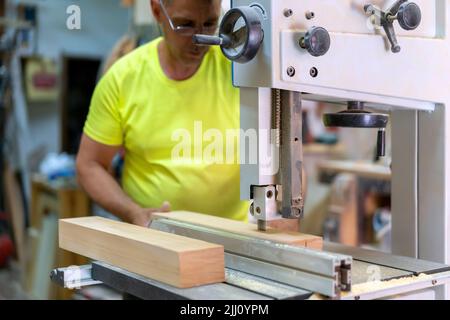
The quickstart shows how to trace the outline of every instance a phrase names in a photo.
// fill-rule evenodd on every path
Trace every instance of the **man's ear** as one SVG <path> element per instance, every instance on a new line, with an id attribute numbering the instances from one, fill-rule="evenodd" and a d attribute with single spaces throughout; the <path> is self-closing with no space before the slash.
<path id="1" fill-rule="evenodd" d="M 155 19 L 158 23 L 161 23 L 162 19 L 161 15 L 162 15 L 161 9 L 160 7 L 159 0 L 149 0 L 150 2 L 151 10 L 153 15 Z"/>

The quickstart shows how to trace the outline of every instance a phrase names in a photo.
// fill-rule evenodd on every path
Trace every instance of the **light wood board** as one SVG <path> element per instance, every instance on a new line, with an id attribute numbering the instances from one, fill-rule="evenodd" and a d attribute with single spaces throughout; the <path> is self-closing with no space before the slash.
<path id="1" fill-rule="evenodd" d="M 158 231 L 98 217 L 79 218 L 60 220 L 59 225 L 59 244 L 61 248 L 90 258 L 108 263 L 140 275 L 180 288 L 188 288 L 207 284 L 223 282 L 225 278 L 224 263 L 224 250 L 223 246 L 213 244 L 168 233 Z"/>
<path id="2" fill-rule="evenodd" d="M 164 213 L 157 213 L 153 214 L 153 219 L 168 219 L 183 222 L 233 233 L 260 239 L 267 240 L 279 243 L 288 244 L 296 246 L 301 246 L 321 250 L 323 245 L 323 240 L 321 237 L 293 232 L 283 232 L 269 227 L 267 231 L 258 231 L 256 225 L 209 215 L 180 211 L 176 212 Z"/>

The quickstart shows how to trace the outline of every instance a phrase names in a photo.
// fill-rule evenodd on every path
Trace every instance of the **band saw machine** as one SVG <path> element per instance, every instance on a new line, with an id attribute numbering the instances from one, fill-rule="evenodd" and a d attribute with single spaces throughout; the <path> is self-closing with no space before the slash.
<path id="1" fill-rule="evenodd" d="M 197 34 L 192 40 L 199 45 L 220 46 L 224 55 L 233 62 L 233 84 L 241 90 L 241 131 L 256 130 L 258 137 L 257 162 L 241 164 L 241 199 L 250 200 L 249 218 L 262 233 L 273 219 L 302 219 L 304 212 L 302 185 L 303 150 L 302 141 L 302 101 L 307 100 L 332 102 L 337 110 L 324 116 L 324 125 L 329 126 L 378 130 L 377 154 L 384 157 L 386 141 L 385 131 L 389 121 L 392 129 L 392 254 L 326 243 L 322 251 L 277 244 L 219 230 L 161 218 L 154 221 L 151 228 L 220 244 L 225 247 L 227 283 L 188 289 L 177 289 L 101 262 L 82 267 L 82 285 L 102 283 L 144 299 L 304 299 L 316 297 L 340 299 L 421 298 L 442 299 L 450 297 L 446 284 L 450 279 L 450 108 L 450 0 L 383 1 L 377 0 L 233 0 L 230 10 L 224 15 L 217 36 Z M 53 269 L 51 278 L 62 286 L 70 286 L 71 268 Z M 241 136 L 241 152 L 246 153 L 245 138 Z"/>

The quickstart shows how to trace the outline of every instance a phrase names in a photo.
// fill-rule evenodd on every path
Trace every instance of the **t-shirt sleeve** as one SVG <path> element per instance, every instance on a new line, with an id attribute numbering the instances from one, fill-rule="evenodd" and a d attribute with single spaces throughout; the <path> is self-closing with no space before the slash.
<path id="1" fill-rule="evenodd" d="M 106 145 L 115 146 L 123 145 L 123 132 L 121 123 L 120 108 L 120 86 L 114 73 L 114 69 L 110 69 L 102 78 L 99 82 L 95 90 L 92 98 L 87 120 L 84 127 L 84 133 L 93 140 Z"/>

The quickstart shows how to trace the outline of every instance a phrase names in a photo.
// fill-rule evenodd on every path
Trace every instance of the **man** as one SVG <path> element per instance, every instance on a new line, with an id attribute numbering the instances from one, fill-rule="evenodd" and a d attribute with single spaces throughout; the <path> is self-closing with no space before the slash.
<path id="1" fill-rule="evenodd" d="M 173 139 L 176 132 L 187 132 L 194 138 L 199 123 L 203 131 L 213 129 L 225 136 L 228 129 L 239 129 L 239 91 L 232 86 L 231 65 L 217 47 L 211 48 L 195 46 L 191 41 L 194 33 L 214 34 L 217 28 L 221 9 L 221 0 L 151 0 L 152 11 L 165 36 L 143 46 L 121 59 L 108 71 L 99 83 L 94 93 L 77 160 L 77 169 L 80 183 L 92 198 L 104 208 L 127 222 L 147 227 L 154 211 L 185 210 L 210 214 L 238 220 L 245 220 L 247 216 L 248 201 L 240 201 L 239 192 L 240 173 L 237 158 L 230 164 L 173 160 L 173 151 L 179 142 Z M 113 157 L 122 147 L 125 151 L 125 162 L 121 187 L 108 172 Z"/>

